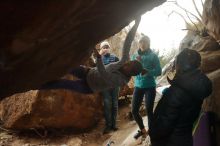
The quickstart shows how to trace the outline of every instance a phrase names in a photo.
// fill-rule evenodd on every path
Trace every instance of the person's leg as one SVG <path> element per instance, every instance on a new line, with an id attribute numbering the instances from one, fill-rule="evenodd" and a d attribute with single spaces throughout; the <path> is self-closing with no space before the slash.
<path id="1" fill-rule="evenodd" d="M 146 137 L 147 133 L 146 129 L 145 129 L 141 115 L 139 114 L 139 110 L 143 100 L 143 98 L 145 91 L 144 89 L 136 88 L 135 87 L 134 94 L 132 100 L 132 114 L 135 120 L 138 125 L 140 130 L 138 130 L 138 131 L 134 136 L 135 139 L 138 139 L 141 135 L 144 139 Z"/>
<path id="2" fill-rule="evenodd" d="M 153 114 L 153 110 L 154 104 L 156 93 L 156 88 L 154 87 L 152 88 L 147 88 L 145 95 L 145 106 L 147 111 L 148 119 L 148 126 L 149 128 L 152 120 Z"/>
<path id="3" fill-rule="evenodd" d="M 73 80 L 59 79 L 61 80 L 57 80 L 49 82 L 43 85 L 39 88 L 39 90 L 43 90 L 56 89 L 63 89 L 74 90 L 74 91 L 86 94 L 90 94 L 93 93 L 89 86 L 88 85 L 85 80 Z"/>
<path id="4" fill-rule="evenodd" d="M 119 128 L 116 127 L 116 123 L 118 111 L 118 100 L 119 92 L 120 88 L 119 87 L 115 87 L 117 88 L 112 89 L 111 93 L 112 101 L 112 128 L 113 130 L 117 130 Z"/>
<path id="5" fill-rule="evenodd" d="M 135 87 L 132 100 L 132 113 L 133 117 L 138 125 L 140 129 L 140 130 L 144 129 L 144 126 L 142 118 L 140 114 L 139 115 L 139 110 L 142 103 L 144 94 L 143 89 L 137 88 Z"/>
<path id="6" fill-rule="evenodd" d="M 105 128 L 103 132 L 104 134 L 110 132 L 112 124 L 112 111 L 111 113 L 112 109 L 112 99 L 108 90 L 106 90 L 102 92 L 103 99 L 104 103 L 104 112 L 105 124 Z"/>
<path id="7" fill-rule="evenodd" d="M 80 65 L 80 66 L 73 68 L 69 73 L 73 75 L 74 76 L 75 76 L 80 79 L 84 79 L 85 80 L 87 76 L 87 74 L 90 68 L 85 66 Z"/>

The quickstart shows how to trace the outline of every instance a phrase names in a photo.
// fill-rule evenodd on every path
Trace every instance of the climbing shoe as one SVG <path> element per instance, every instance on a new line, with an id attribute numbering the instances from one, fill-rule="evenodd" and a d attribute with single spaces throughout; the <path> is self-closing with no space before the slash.
<path id="1" fill-rule="evenodd" d="M 137 139 L 141 136 L 146 135 L 146 134 L 139 130 L 138 131 L 134 136 L 135 139 Z"/>
<path id="2" fill-rule="evenodd" d="M 116 127 L 112 127 L 113 132 L 114 131 L 116 131 L 120 128 Z"/>

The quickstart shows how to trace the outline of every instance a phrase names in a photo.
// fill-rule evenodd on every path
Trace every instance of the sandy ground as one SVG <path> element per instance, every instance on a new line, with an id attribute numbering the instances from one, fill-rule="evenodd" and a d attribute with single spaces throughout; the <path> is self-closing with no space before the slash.
<path id="1" fill-rule="evenodd" d="M 106 146 L 107 143 L 111 141 L 112 141 L 115 143 L 111 145 L 113 146 L 149 146 L 150 140 L 149 142 L 149 137 L 148 137 L 144 140 L 140 138 L 137 140 L 136 141 L 133 137 L 137 131 L 139 129 L 134 121 L 131 122 L 129 122 L 123 125 L 120 130 L 112 134 L 112 135 L 108 140 L 104 142 L 102 146 Z M 147 125 L 147 117 L 144 117 L 144 124 Z"/>
<path id="2" fill-rule="evenodd" d="M 113 141 L 114 143 L 110 146 L 148 146 L 149 136 L 145 141 L 141 141 L 141 138 L 137 140 L 134 139 L 133 136 L 138 130 L 136 123 L 134 121 L 130 121 L 127 115 L 128 115 L 130 109 L 129 105 L 124 105 L 119 108 L 118 120 L 117 121 L 119 127 L 118 131 L 103 135 L 102 133 L 104 126 L 104 119 L 101 120 L 96 127 L 83 133 L 79 134 L 74 134 L 74 132 L 70 130 L 61 130 L 43 131 L 31 130 L 33 131 L 25 132 L 7 131 L 0 128 L 0 146 L 106 146 L 108 142 Z M 147 117 L 144 117 L 144 124 L 147 125 Z M 157 96 L 156 101 L 157 102 L 159 98 Z"/>
<path id="3" fill-rule="evenodd" d="M 39 132 L 35 131 L 24 133 L 18 133 L 13 131 L 7 132 L 3 130 L 1 130 L 0 135 L 0 146 L 106 146 L 106 145 L 109 141 L 113 141 L 115 143 L 111 145 L 114 146 L 132 146 L 139 142 L 134 140 L 133 136 L 137 130 L 137 126 L 135 122 L 134 121 L 130 121 L 126 118 L 126 114 L 129 110 L 129 107 L 122 107 L 124 108 L 120 109 L 119 116 L 120 117 L 118 121 L 117 121 L 120 128 L 118 131 L 108 134 L 104 135 L 103 136 L 102 131 L 104 127 L 104 120 L 103 120 L 93 129 L 85 133 L 81 134 L 72 134 L 72 132 L 60 131 L 58 130 L 53 132 L 52 134 L 50 133 L 45 137 L 43 137 L 43 132 L 37 131 Z"/>

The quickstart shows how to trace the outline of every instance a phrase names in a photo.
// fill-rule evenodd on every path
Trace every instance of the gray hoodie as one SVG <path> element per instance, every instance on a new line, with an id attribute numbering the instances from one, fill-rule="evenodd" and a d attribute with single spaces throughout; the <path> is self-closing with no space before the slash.
<path id="1" fill-rule="evenodd" d="M 92 90 L 93 92 L 97 92 L 112 88 L 118 87 L 119 86 L 123 86 L 127 84 L 129 82 L 130 78 L 122 74 L 119 70 L 129 59 L 129 55 L 130 47 L 126 48 L 123 48 L 123 54 L 121 60 L 117 62 L 111 63 L 107 65 L 104 66 L 101 58 L 98 58 L 97 61 L 97 67 L 91 69 L 88 74 L 87 77 L 87 82 L 89 86 Z"/>
<path id="2" fill-rule="evenodd" d="M 93 92 L 97 92 L 112 88 L 126 85 L 129 81 L 131 77 L 127 77 L 120 72 L 119 70 L 128 60 L 129 62 L 129 54 L 131 46 L 131 44 L 134 38 L 139 23 L 140 22 L 136 23 L 135 24 L 129 32 L 126 37 L 122 51 L 122 57 L 120 61 L 108 64 L 109 65 L 104 66 L 101 58 L 98 58 L 97 61 L 97 67 L 93 68 L 88 72 L 87 77 L 87 82 L 89 86 L 92 90 Z"/>

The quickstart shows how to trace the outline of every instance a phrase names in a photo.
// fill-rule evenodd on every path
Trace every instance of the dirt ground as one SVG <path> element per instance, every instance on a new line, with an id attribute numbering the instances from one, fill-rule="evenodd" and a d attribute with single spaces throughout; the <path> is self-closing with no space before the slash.
<path id="1" fill-rule="evenodd" d="M 82 134 L 74 134 L 74 131 L 68 130 L 54 130 L 56 129 L 50 130 L 41 130 L 41 131 L 33 129 L 29 131 L 21 132 L 15 131 L 11 131 L 1 128 L 0 129 L 0 146 L 100 146 L 111 137 L 114 133 L 107 134 L 103 135 L 102 131 L 104 127 L 104 119 L 102 119 L 98 124 L 96 127 L 87 131 Z M 123 127 L 124 124 L 129 122 L 129 119 L 126 118 L 126 114 L 130 111 L 130 107 L 127 105 L 120 108 L 119 111 L 118 119 L 117 124 L 118 122 L 119 127 Z"/>
<path id="2" fill-rule="evenodd" d="M 71 129 L 59 130 L 54 129 L 46 130 L 42 130 L 40 131 L 35 129 L 31 129 L 30 131 L 21 132 L 15 131 L 9 131 L 0 127 L 0 146 L 106 146 L 108 142 L 114 141 L 113 146 L 133 146 L 137 145 L 144 146 L 148 146 L 148 137 L 141 145 L 139 139 L 138 141 L 134 140 L 133 136 L 138 129 L 136 123 L 129 118 L 129 113 L 131 108 L 128 104 L 120 105 L 118 116 L 118 120 L 117 121 L 119 129 L 118 131 L 103 135 L 102 132 L 105 124 L 103 119 L 98 123 L 96 127 L 85 132 L 79 134 L 75 134 Z M 145 116 L 145 125 L 147 125 L 147 121 Z"/>

